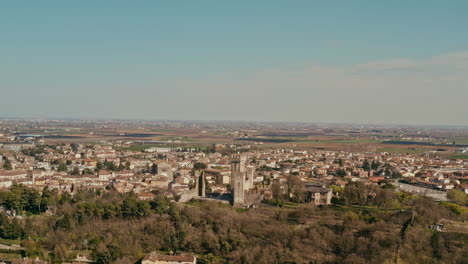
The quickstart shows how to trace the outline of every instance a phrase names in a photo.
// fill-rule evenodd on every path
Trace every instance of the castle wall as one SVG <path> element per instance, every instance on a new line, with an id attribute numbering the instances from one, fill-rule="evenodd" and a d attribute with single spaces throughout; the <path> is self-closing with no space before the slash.
<path id="1" fill-rule="evenodd" d="M 244 197 L 244 201 L 243 206 L 246 207 L 250 207 L 261 202 L 261 195 L 259 191 L 253 190 L 247 190 L 249 191 L 245 191 Z"/>
<path id="2" fill-rule="evenodd" d="M 198 190 L 194 188 L 194 189 L 189 190 L 185 191 L 181 194 L 180 193 L 180 197 L 178 201 L 179 202 L 187 202 L 193 199 L 193 198 L 198 197 Z"/>
<path id="3" fill-rule="evenodd" d="M 253 181 L 255 170 L 256 169 L 255 166 L 248 166 L 246 167 L 245 180 L 245 184 L 244 189 L 247 190 L 252 189 L 254 186 Z"/>

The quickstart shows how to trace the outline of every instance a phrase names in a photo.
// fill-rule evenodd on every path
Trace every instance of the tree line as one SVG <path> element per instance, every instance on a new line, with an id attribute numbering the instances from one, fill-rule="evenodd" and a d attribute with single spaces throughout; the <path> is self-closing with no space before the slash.
<path id="1" fill-rule="evenodd" d="M 12 186 L 10 190 L 0 192 L 0 203 L 7 210 L 16 210 L 24 217 L 14 218 L 2 213 L 0 220 L 0 237 L 7 239 L 21 239 L 27 255 L 55 261 L 71 261 L 78 251 L 91 251 L 96 263 L 135 263 L 147 253 L 155 250 L 175 254 L 182 251 L 197 254 L 202 263 L 462 263 L 468 260 L 466 252 L 468 236 L 463 234 L 433 231 L 427 227 L 443 218 L 458 221 L 466 220 L 466 215 L 461 215 L 427 198 L 395 191 L 387 186 L 369 186 L 357 184 L 344 188 L 333 206 L 317 207 L 306 204 L 286 208 L 264 205 L 254 209 L 240 210 L 215 202 L 191 202 L 184 204 L 173 203 L 157 192 L 156 198 L 150 201 L 141 201 L 134 193 L 121 194 L 114 191 L 103 191 L 78 189 L 74 196 L 49 189 L 38 192 L 19 185 Z"/>

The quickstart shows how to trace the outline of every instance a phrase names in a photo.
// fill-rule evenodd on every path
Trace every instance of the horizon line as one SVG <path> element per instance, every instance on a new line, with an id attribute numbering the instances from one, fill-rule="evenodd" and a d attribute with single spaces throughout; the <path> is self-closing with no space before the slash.
<path id="1" fill-rule="evenodd" d="M 336 122 L 314 121 L 292 121 L 256 120 L 239 120 L 205 119 L 207 120 L 199 119 L 165 119 L 161 118 L 157 119 L 145 118 L 106 118 L 102 117 L 90 118 L 66 117 L 10 117 L 0 116 L 0 120 L 9 120 L 42 121 L 123 121 L 135 121 L 158 122 L 184 122 L 207 123 L 211 122 L 218 123 L 226 122 L 239 123 L 263 123 L 274 124 L 274 123 L 310 125 L 341 125 L 364 126 L 376 126 L 393 127 L 391 126 L 402 127 L 406 126 L 413 127 L 433 127 L 468 128 L 468 125 L 454 124 L 418 124 L 396 123 L 384 123 L 362 122 Z"/>

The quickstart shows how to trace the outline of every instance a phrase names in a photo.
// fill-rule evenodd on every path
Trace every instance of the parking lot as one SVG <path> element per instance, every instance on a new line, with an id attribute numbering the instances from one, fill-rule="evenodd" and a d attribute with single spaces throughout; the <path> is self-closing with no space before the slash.
<path id="1" fill-rule="evenodd" d="M 423 195 L 429 197 L 430 197 L 437 201 L 447 201 L 446 192 L 435 190 L 417 186 L 412 185 L 403 183 L 396 183 L 397 189 L 398 190 L 409 192 L 415 194 Z"/>

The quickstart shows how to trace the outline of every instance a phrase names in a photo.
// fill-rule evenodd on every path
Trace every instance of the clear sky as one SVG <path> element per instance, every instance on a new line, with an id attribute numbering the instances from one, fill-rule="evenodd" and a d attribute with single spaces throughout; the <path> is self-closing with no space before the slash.
<path id="1" fill-rule="evenodd" d="M 197 120 L 248 120 L 468 125 L 468 1 L 397 0 L 341 1 L 277 1 L 273 0 L 201 1 L 91 1 L 12 1 L 0 1 L 0 117 L 162 119 Z"/>

